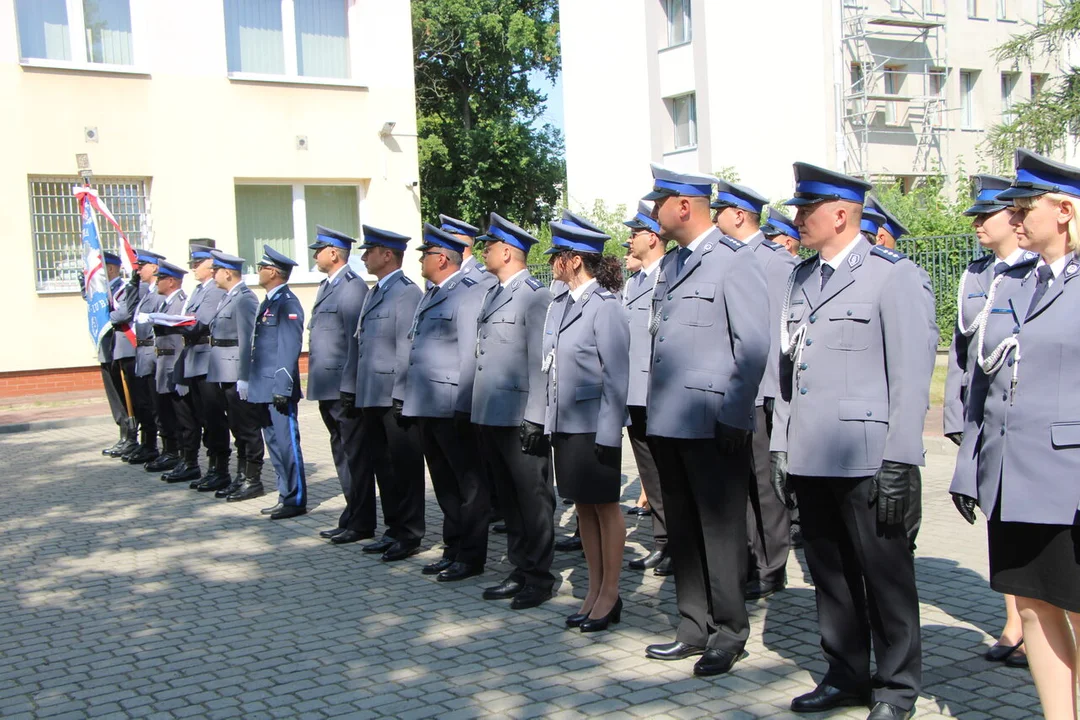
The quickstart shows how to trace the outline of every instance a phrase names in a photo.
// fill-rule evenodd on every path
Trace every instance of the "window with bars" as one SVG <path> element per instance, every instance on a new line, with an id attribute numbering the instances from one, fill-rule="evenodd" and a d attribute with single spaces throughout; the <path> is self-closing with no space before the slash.
<path id="1" fill-rule="evenodd" d="M 77 176 L 63 177 L 32 177 L 28 179 L 37 292 L 77 292 L 80 288 L 80 274 L 82 270 L 82 239 L 81 218 L 77 201 L 71 190 L 82 182 Z M 149 219 L 148 178 L 109 178 L 93 178 L 91 185 L 117 220 L 133 247 L 143 247 L 148 237 Z M 119 237 L 115 229 L 103 217 L 97 216 L 102 248 L 111 252 L 119 252 Z"/>

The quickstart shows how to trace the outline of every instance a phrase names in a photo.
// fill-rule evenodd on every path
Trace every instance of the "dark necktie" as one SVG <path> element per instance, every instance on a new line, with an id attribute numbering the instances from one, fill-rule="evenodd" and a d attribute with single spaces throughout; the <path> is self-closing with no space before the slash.
<path id="1" fill-rule="evenodd" d="M 834 267 L 828 264 L 823 264 L 821 267 L 821 280 L 820 289 L 823 289 L 835 271 Z"/>
<path id="2" fill-rule="evenodd" d="M 686 261 L 693 252 L 687 247 L 678 249 L 677 260 L 677 273 L 681 273 Z"/>
<path id="3" fill-rule="evenodd" d="M 321 281 L 315 302 L 317 303 L 321 301 L 324 297 L 326 293 L 329 286 L 329 279 L 325 279 Z"/>
<path id="4" fill-rule="evenodd" d="M 572 295 L 568 295 L 567 300 L 564 311 L 563 322 L 565 322 L 571 311 L 571 308 L 575 305 L 575 301 Z"/>
<path id="5" fill-rule="evenodd" d="M 995 264 L 993 271 L 995 277 L 1007 271 L 1011 267 L 1006 261 L 1000 261 Z"/>
<path id="6" fill-rule="evenodd" d="M 1049 265 L 1043 265 L 1036 270 L 1037 282 L 1034 294 L 1028 308 L 1027 314 L 1030 315 L 1034 310 L 1048 289 L 1050 280 L 1052 278 L 1053 272 Z"/>

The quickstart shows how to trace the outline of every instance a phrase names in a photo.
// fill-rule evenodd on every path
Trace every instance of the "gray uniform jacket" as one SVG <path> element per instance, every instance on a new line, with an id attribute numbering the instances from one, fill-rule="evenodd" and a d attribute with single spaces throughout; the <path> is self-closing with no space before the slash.
<path id="1" fill-rule="evenodd" d="M 203 284 L 196 286 L 191 295 L 186 309 L 187 315 L 195 315 L 199 332 L 194 335 L 186 333 L 190 344 L 184 352 L 184 374 L 186 378 L 192 378 L 208 374 L 210 359 L 210 344 L 199 344 L 194 341 L 199 337 L 204 337 L 211 322 L 225 293 L 212 279 Z"/>
<path id="2" fill-rule="evenodd" d="M 760 231 L 746 240 L 746 244 L 754 250 L 755 257 L 762 262 L 767 285 L 770 341 L 768 360 L 765 373 L 760 384 L 756 405 L 761 406 L 766 398 L 776 398 L 779 394 L 779 338 L 783 299 L 791 273 L 798 262 L 782 245 L 768 240 Z"/>
<path id="3" fill-rule="evenodd" d="M 250 365 L 254 328 L 259 305 L 257 295 L 242 282 L 237 285 L 219 301 L 215 314 L 209 321 L 211 341 L 206 382 L 233 383 L 241 380 L 248 381 L 250 376 Z"/>
<path id="4" fill-rule="evenodd" d="M 415 312 L 422 295 L 420 288 L 402 273 L 397 274 L 371 289 L 364 302 L 356 330 L 354 342 L 350 342 L 341 381 L 341 391 L 355 393 L 355 406 L 359 408 L 378 407 L 390 407 L 393 399 L 403 399 L 411 345 L 408 337 Z"/>
<path id="5" fill-rule="evenodd" d="M 451 418 L 455 412 L 471 413 L 472 393 L 476 364 L 475 352 L 477 320 L 485 294 L 476 282 L 458 275 L 441 287 L 429 290 L 420 301 L 413 323 L 414 328 L 403 398 L 403 414 L 410 417 Z"/>
<path id="6" fill-rule="evenodd" d="M 647 277 L 641 270 L 629 278 L 623 291 L 624 305 L 627 311 L 630 335 L 629 383 L 627 399 L 628 406 L 645 407 L 647 399 L 653 337 L 649 334 L 649 324 L 653 290 L 661 271 L 658 264 Z"/>
<path id="7" fill-rule="evenodd" d="M 653 314 L 659 321 L 654 337 L 647 409 L 649 435 L 671 438 L 702 439 L 715 437 L 716 423 L 753 431 L 755 399 L 767 364 L 769 348 L 769 326 L 766 278 L 752 249 L 714 229 L 687 259 L 681 273 L 677 271 L 677 250 L 666 253 L 653 298 Z"/>
<path id="8" fill-rule="evenodd" d="M 542 283 L 526 273 L 501 291 L 497 283 L 486 291 L 479 314 L 475 347 L 476 361 L 472 402 L 472 422 L 481 425 L 516 428 L 524 420 L 543 425 L 545 415 L 547 379 L 542 369 L 543 357 L 544 321 L 552 296 Z"/>
<path id="9" fill-rule="evenodd" d="M 113 349 L 115 344 L 114 335 L 115 331 L 111 331 L 104 336 L 98 346 L 98 359 L 99 363 L 107 363 L 112 361 L 113 357 Z M 118 295 L 124 284 L 123 280 L 118 277 L 109 282 L 109 292 L 113 300 L 113 306 L 116 307 Z"/>
<path id="10" fill-rule="evenodd" d="M 481 290 L 486 290 L 498 284 L 498 279 L 482 265 L 481 266 L 475 257 L 471 256 L 464 260 L 460 268 L 463 278 L 466 277 L 472 279 L 480 286 Z"/>
<path id="11" fill-rule="evenodd" d="M 309 352 L 307 398 L 314 401 L 325 401 L 338 400 L 340 396 L 343 372 L 350 346 L 355 342 L 353 337 L 364 301 L 368 293 L 367 284 L 347 264 L 332 281 L 324 280 L 311 311 L 308 327 L 309 333 Z"/>
<path id="12" fill-rule="evenodd" d="M 174 392 L 176 388 L 176 382 L 174 376 L 174 370 L 184 346 L 183 335 L 178 329 L 161 326 L 154 329 L 155 372 L 155 382 L 156 390 L 160 395 Z M 187 295 L 182 289 L 176 292 L 170 300 L 163 297 L 160 312 L 177 315 L 181 314 Z"/>
<path id="13" fill-rule="evenodd" d="M 884 459 L 914 465 L 923 465 L 922 429 L 927 409 L 929 378 L 926 372 L 926 325 L 922 307 L 911 307 L 911 300 L 923 292 L 916 266 L 901 253 L 860 240 L 822 290 L 818 255 L 800 263 L 794 272 L 787 312 L 787 329 L 793 339 L 804 333 L 794 359 L 785 354 L 780 359 L 781 397 L 777 398 L 771 449 L 787 452 L 790 474 L 819 477 L 863 477 L 875 474 Z"/>
<path id="14" fill-rule="evenodd" d="M 110 322 L 117 328 L 114 335 L 113 359 L 134 358 L 136 355 L 135 348 L 125 333 L 120 330 L 118 326 L 128 325 L 134 330 L 134 316 L 138 305 L 150 290 L 145 283 L 140 282 L 137 296 L 133 294 L 131 283 L 126 281 L 116 294 L 115 309 L 110 312 Z"/>
<path id="15" fill-rule="evenodd" d="M 920 266 L 916 265 L 923 292 L 922 296 L 926 321 L 926 345 L 927 349 L 926 358 L 927 365 L 925 369 L 928 386 L 936 363 L 936 356 L 940 335 L 940 331 L 937 325 L 936 310 L 936 301 L 932 281 L 928 273 Z"/>
<path id="16" fill-rule="evenodd" d="M 299 359 L 302 349 L 304 321 L 304 311 L 299 300 L 287 285 L 280 285 L 272 297 L 264 300 L 258 308 L 250 355 L 248 402 L 255 404 L 270 404 L 274 395 L 281 395 L 293 401 L 299 400 L 302 395 L 299 380 Z"/>
<path id="17" fill-rule="evenodd" d="M 626 425 L 629 376 L 630 334 L 626 311 L 617 295 L 595 284 L 567 309 L 570 293 L 564 292 L 552 302 L 545 325 L 543 350 L 545 358 L 554 350 L 554 359 L 548 371 L 545 433 L 596 433 L 595 444 L 611 447 L 622 447 L 622 428 Z"/>
<path id="18" fill-rule="evenodd" d="M 135 361 L 135 376 L 143 377 L 155 374 L 156 370 L 156 359 L 154 341 L 154 325 L 149 322 L 141 323 L 135 322 L 134 327 L 137 341 L 140 345 L 136 348 Z M 136 310 L 136 314 L 143 313 L 161 312 L 166 299 L 155 290 L 146 293 L 142 298 Z"/>
<path id="19" fill-rule="evenodd" d="M 997 289 L 986 325 L 985 353 L 989 355 L 1002 340 L 1015 336 L 1020 351 L 1008 350 L 1001 368 L 990 377 L 977 367 L 969 390 L 964 441 L 960 448 L 951 491 L 977 497 L 981 509 L 990 518 L 1000 492 L 1000 518 L 1005 522 L 1073 525 L 1080 500 L 1080 390 L 1075 377 L 1075 359 L 1080 356 L 1080 334 L 1076 325 L 1080 312 L 1080 257 L 1072 256 L 1035 307 L 1028 311 L 1036 287 L 1036 275 L 1031 267 L 1009 269 Z M 977 491 L 970 482 L 973 476 L 977 478 Z M 1018 382 L 1012 390 L 1013 371 Z"/>

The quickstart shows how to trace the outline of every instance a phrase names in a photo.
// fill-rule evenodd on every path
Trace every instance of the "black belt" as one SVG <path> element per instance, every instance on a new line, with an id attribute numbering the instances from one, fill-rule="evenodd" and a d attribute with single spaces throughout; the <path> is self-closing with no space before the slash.
<path id="1" fill-rule="evenodd" d="M 145 339 L 141 339 L 137 340 L 137 347 L 150 347 L 154 346 L 154 338 L 149 338 Z"/>
<path id="2" fill-rule="evenodd" d="M 239 345 L 238 339 L 220 339 L 210 338 L 209 341 L 212 347 L 238 347 Z"/>
<path id="3" fill-rule="evenodd" d="M 171 348 L 156 348 L 156 354 L 158 357 L 163 356 L 171 356 L 175 354 L 175 349 Z"/>
<path id="4" fill-rule="evenodd" d="M 210 345 L 210 338 L 204 336 L 196 340 L 189 340 L 188 338 L 184 338 L 184 345 Z"/>

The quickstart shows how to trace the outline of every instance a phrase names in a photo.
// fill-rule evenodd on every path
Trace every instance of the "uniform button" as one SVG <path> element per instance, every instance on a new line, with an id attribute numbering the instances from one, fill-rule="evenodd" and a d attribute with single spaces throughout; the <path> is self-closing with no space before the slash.
<path id="1" fill-rule="evenodd" d="M 805 363 L 800 363 L 799 369 L 802 370 L 806 370 L 808 367 L 807 363 L 803 362 Z"/>
<path id="2" fill-rule="evenodd" d="M 806 346 L 811 346 L 812 344 L 812 340 L 808 338 L 805 343 Z"/>
<path id="3" fill-rule="evenodd" d="M 800 389 L 800 394 L 805 395 L 809 391 L 805 387 Z"/>
<path id="4" fill-rule="evenodd" d="M 708 383 L 708 386 L 710 389 L 713 388 L 713 383 L 709 382 L 711 383 Z"/>
<path id="5" fill-rule="evenodd" d="M 669 316 L 666 313 L 663 317 L 663 320 L 667 321 Z"/>
<path id="6" fill-rule="evenodd" d="M 478 371 L 482 371 L 483 367 L 482 365 L 480 366 L 478 366 Z"/>
<path id="7" fill-rule="evenodd" d="M 1008 399 L 1008 394 L 1007 392 L 1002 394 L 1002 399 L 1003 401 L 1007 401 Z"/>
<path id="8" fill-rule="evenodd" d="M 671 301 L 673 298 L 673 294 L 670 294 L 670 292 L 667 296 L 667 300 Z"/>
<path id="9" fill-rule="evenodd" d="M 812 314 L 809 318 L 809 322 L 811 323 L 815 323 L 816 321 L 816 315 Z"/>
<path id="10" fill-rule="evenodd" d="M 846 315 L 850 317 L 854 313 L 850 310 L 847 310 L 846 313 Z"/>
<path id="11" fill-rule="evenodd" d="M 1012 367 L 1014 363 L 1014 359 L 1012 358 L 1010 358 L 1007 362 L 1007 366 L 1010 367 Z"/>
<path id="12" fill-rule="evenodd" d="M 665 338 L 662 336 L 660 336 L 658 340 L 658 342 L 663 342 Z"/>
<path id="13" fill-rule="evenodd" d="M 657 357 L 655 361 L 656 364 L 660 364 L 663 358 Z"/>
<path id="14" fill-rule="evenodd" d="M 1000 430 L 1000 435 L 1004 436 L 1003 435 L 1005 434 L 1005 430 L 1003 426 Z"/>
<path id="15" fill-rule="evenodd" d="M 483 355 L 487 352 L 485 350 L 481 349 L 480 352 L 481 355 Z"/>
<path id="16" fill-rule="evenodd" d="M 1014 334 L 1019 332 L 1020 331 L 1020 327 L 1019 325 L 1015 325 L 1013 329 L 1013 332 Z"/>
<path id="17" fill-rule="evenodd" d="M 488 334 L 485 333 L 482 335 L 483 339 L 487 339 L 488 338 Z"/>
<path id="18" fill-rule="evenodd" d="M 414 361 L 411 361 L 410 359 L 410 365 L 414 365 Z"/>
<path id="19" fill-rule="evenodd" d="M 695 295 L 699 295 L 700 293 L 700 291 L 699 290 L 695 290 Z"/>
<path id="20" fill-rule="evenodd" d="M 868 417 L 872 417 L 873 414 L 872 411 L 867 410 L 869 411 L 866 411 L 866 416 Z"/>

